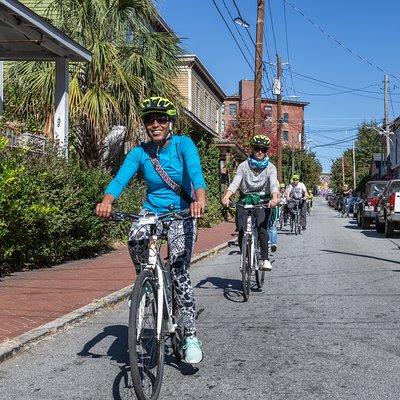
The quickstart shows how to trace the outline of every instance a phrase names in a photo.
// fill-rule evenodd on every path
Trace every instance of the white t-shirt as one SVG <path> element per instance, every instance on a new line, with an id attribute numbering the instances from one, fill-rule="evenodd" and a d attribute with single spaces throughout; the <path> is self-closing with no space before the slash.
<path id="1" fill-rule="evenodd" d="M 287 189 L 288 196 L 296 200 L 302 199 L 303 197 L 307 191 L 305 186 L 304 183 L 300 182 L 295 186 L 291 184 L 290 184 Z"/>

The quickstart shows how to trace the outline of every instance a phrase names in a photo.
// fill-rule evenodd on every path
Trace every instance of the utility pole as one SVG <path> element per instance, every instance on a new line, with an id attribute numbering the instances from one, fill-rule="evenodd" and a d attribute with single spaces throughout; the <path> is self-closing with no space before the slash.
<path id="1" fill-rule="evenodd" d="M 389 121 L 388 112 L 388 85 L 389 81 L 388 79 L 388 75 L 384 74 L 384 79 L 384 128 L 383 126 L 385 134 L 382 137 L 382 152 L 385 145 L 386 147 L 386 174 L 389 175 L 391 174 L 390 147 L 390 138 L 388 133 L 386 133 L 388 130 Z"/>
<path id="2" fill-rule="evenodd" d="M 256 35 L 255 64 L 255 70 L 254 93 L 254 107 L 253 130 L 253 134 L 256 135 L 260 133 L 261 121 L 261 106 L 262 84 L 263 65 L 262 60 L 263 41 L 264 21 L 264 12 L 265 0 L 258 0 Z"/>
<path id="3" fill-rule="evenodd" d="M 344 188 L 345 182 L 345 178 L 344 163 L 344 156 L 342 156 L 342 184 Z"/>
<path id="4" fill-rule="evenodd" d="M 291 174 L 293 177 L 295 170 L 295 160 L 294 143 L 293 138 L 292 136 L 291 151 L 291 156 L 292 154 L 291 161 Z"/>
<path id="5" fill-rule="evenodd" d="M 355 140 L 353 140 L 353 189 L 355 192 L 356 188 L 356 169 L 355 152 Z"/>
<path id="6" fill-rule="evenodd" d="M 282 96 L 281 87 L 282 65 L 281 59 L 277 54 L 277 82 L 279 89 L 277 96 L 277 178 L 280 183 L 282 180 L 282 142 L 281 138 L 282 120 Z"/>

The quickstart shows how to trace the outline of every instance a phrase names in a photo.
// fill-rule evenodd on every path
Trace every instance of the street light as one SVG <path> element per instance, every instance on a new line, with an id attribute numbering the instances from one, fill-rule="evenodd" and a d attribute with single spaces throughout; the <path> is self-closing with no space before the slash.
<path id="1" fill-rule="evenodd" d="M 240 16 L 236 18 L 235 17 L 234 22 L 237 24 L 243 27 L 248 28 L 250 27 L 250 24 L 245 21 L 241 16 Z"/>

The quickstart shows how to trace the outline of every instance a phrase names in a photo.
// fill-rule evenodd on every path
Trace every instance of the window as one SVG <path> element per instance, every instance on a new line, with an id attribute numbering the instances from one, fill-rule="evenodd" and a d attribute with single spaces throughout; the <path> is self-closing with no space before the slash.
<path id="1" fill-rule="evenodd" d="M 236 117 L 237 113 L 237 104 L 230 104 L 229 107 L 229 115 L 234 116 Z"/>
<path id="2" fill-rule="evenodd" d="M 200 109 L 200 88 L 196 83 L 195 94 L 195 114 L 198 118 L 199 115 Z"/>
<path id="3" fill-rule="evenodd" d="M 226 105 L 222 104 L 222 108 L 221 113 L 223 116 L 225 113 L 225 106 Z"/>
<path id="4" fill-rule="evenodd" d="M 283 113 L 283 116 L 282 121 L 286 123 L 290 122 L 289 121 L 289 114 L 287 113 Z"/>
<path id="5" fill-rule="evenodd" d="M 272 117 L 272 106 L 270 105 L 268 105 L 264 107 L 265 114 L 266 118 L 271 117 Z"/>
<path id="6" fill-rule="evenodd" d="M 286 130 L 282 132 L 282 139 L 286 142 L 290 141 L 289 140 L 289 135 L 288 130 L 287 132 Z"/>
<path id="7" fill-rule="evenodd" d="M 205 118 L 205 122 L 207 126 L 210 126 L 211 114 L 211 105 L 212 101 L 210 97 L 207 95 L 205 95 L 205 105 L 206 109 Z"/>
<path id="8" fill-rule="evenodd" d="M 225 121 L 223 120 L 221 120 L 221 131 L 224 132 L 225 128 Z"/>

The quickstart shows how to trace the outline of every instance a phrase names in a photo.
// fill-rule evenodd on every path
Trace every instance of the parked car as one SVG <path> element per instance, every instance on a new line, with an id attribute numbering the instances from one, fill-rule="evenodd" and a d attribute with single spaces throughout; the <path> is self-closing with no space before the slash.
<path id="1" fill-rule="evenodd" d="M 381 233 L 385 233 L 385 237 L 393 237 L 395 229 L 400 229 L 400 179 L 396 179 L 388 182 L 381 195 L 378 203 L 376 209 L 376 231 Z"/>
<path id="2" fill-rule="evenodd" d="M 356 213 L 357 217 L 357 222 L 358 226 L 364 229 L 370 228 L 370 224 L 375 222 L 376 212 L 376 208 L 378 201 L 379 196 L 383 191 L 388 181 L 378 180 L 380 181 L 371 181 L 367 182 L 365 187 L 365 191 L 363 195 L 363 199 L 356 205 L 357 209 Z"/>

